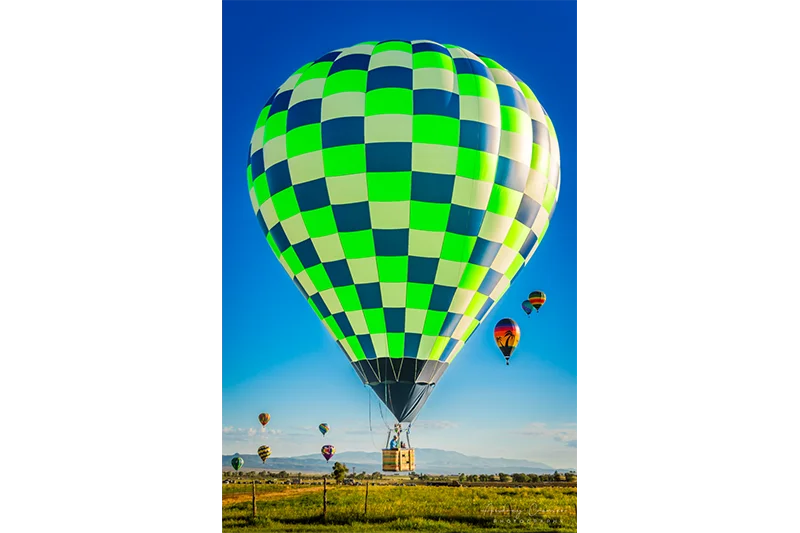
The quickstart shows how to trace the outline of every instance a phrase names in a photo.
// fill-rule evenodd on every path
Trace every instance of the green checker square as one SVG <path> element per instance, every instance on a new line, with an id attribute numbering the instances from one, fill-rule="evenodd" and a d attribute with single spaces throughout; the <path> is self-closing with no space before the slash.
<path id="1" fill-rule="evenodd" d="M 473 321 L 470 325 L 465 332 L 465 333 L 462 340 L 465 342 L 469 339 L 472 334 L 480 323 L 478 320 L 473 319 Z"/>
<path id="2" fill-rule="evenodd" d="M 474 318 L 488 299 L 488 296 L 476 292 L 470 304 L 464 314 L 467 316 Z M 461 337 L 464 339 L 467 337 Z"/>
<path id="3" fill-rule="evenodd" d="M 268 118 L 270 109 L 271 109 L 271 105 L 263 107 L 260 113 L 254 128 L 255 131 L 260 127 L 265 126 Z"/>
<path id="4" fill-rule="evenodd" d="M 247 178 L 248 190 L 252 188 L 253 187 L 252 170 L 252 166 L 253 165 L 249 164 L 247 165 L 246 174 Z"/>
<path id="5" fill-rule="evenodd" d="M 340 340 L 344 338 L 344 336 L 341 330 L 333 316 L 328 316 L 323 320 L 333 332 L 337 340 Z"/>
<path id="6" fill-rule="evenodd" d="M 322 315 L 313 300 L 309 298 L 307 301 L 311 307 L 314 312 L 320 320 L 324 320 Z M 337 339 L 338 341 L 338 336 Z"/>
<path id="7" fill-rule="evenodd" d="M 290 187 L 282 191 L 271 197 L 276 214 L 280 222 L 281 221 L 286 220 L 301 212 L 293 188 Z"/>
<path id="8" fill-rule="evenodd" d="M 376 255 L 372 230 L 364 230 L 353 232 L 342 232 L 339 234 L 346 259 L 354 259 L 372 257 Z"/>
<path id="9" fill-rule="evenodd" d="M 372 55 L 382 52 L 393 50 L 402 51 L 411 54 L 413 49 L 411 43 L 403 41 L 387 41 L 376 45 L 373 50 Z"/>
<path id="10" fill-rule="evenodd" d="M 335 73 L 326 80 L 323 94 L 323 98 L 330 95 L 345 92 L 357 92 L 362 93 L 366 92 L 368 71 L 356 70 L 346 70 Z"/>
<path id="11" fill-rule="evenodd" d="M 451 205 L 411 200 L 409 228 L 417 230 L 434 231 L 444 232 L 447 227 L 450 210 Z"/>
<path id="12" fill-rule="evenodd" d="M 413 283 L 409 282 L 407 286 L 406 299 L 406 308 L 423 309 L 427 310 L 429 306 L 433 288 L 433 284 L 421 283 Z"/>
<path id="13" fill-rule="evenodd" d="M 322 149 L 321 123 L 310 124 L 293 129 L 286 134 L 286 148 L 287 158 L 290 158 L 307 153 L 314 152 Z"/>
<path id="14" fill-rule="evenodd" d="M 315 288 L 319 292 L 332 288 L 332 284 L 324 267 L 322 264 L 317 264 L 305 270 Z"/>
<path id="15" fill-rule="evenodd" d="M 313 210 L 302 212 L 301 215 L 310 238 L 321 237 L 337 233 L 337 229 L 331 205 Z M 285 218 L 279 216 L 282 220 Z M 291 188 L 286 190 L 292 191 Z"/>
<path id="16" fill-rule="evenodd" d="M 305 64 L 304 64 L 293 73 L 292 76 L 299 76 L 315 63 L 313 62 L 309 62 Z"/>
<path id="17" fill-rule="evenodd" d="M 487 207 L 487 211 L 512 218 L 515 217 L 522 199 L 523 193 L 500 185 L 495 184 L 492 191 Z"/>
<path id="18" fill-rule="evenodd" d="M 365 317 L 367 327 L 370 334 L 386 333 L 386 327 L 383 309 L 381 307 L 376 309 L 364 309 L 363 313 Z"/>
<path id="19" fill-rule="evenodd" d="M 492 59 L 487 57 L 479 56 L 479 59 L 490 69 L 496 69 L 505 70 L 501 65 Z"/>
<path id="20" fill-rule="evenodd" d="M 489 267 L 479 266 L 468 262 L 463 272 L 461 280 L 457 287 L 472 291 L 477 291 L 489 271 Z"/>
<path id="21" fill-rule="evenodd" d="M 512 223 L 508 233 L 503 242 L 504 245 L 514 250 L 520 250 L 530 232 L 530 228 L 515 219 Z"/>
<path id="22" fill-rule="evenodd" d="M 411 172 L 367 172 L 368 201 L 384 202 L 395 201 L 411 201 Z"/>
<path id="23" fill-rule="evenodd" d="M 293 275 L 295 276 L 305 269 L 298 257 L 293 247 L 289 247 L 283 254 L 283 258 L 287 263 L 291 270 Z"/>
<path id="24" fill-rule="evenodd" d="M 361 304 L 356 289 L 354 285 L 348 285 L 350 286 L 336 287 L 334 289 L 344 311 L 355 311 L 361 309 Z"/>
<path id="25" fill-rule="evenodd" d="M 500 103 L 499 94 L 496 85 L 490 80 L 480 75 L 466 74 L 457 74 L 458 82 L 459 94 L 466 96 L 478 96 Z"/>
<path id="26" fill-rule="evenodd" d="M 425 322 L 423 329 L 423 335 L 438 336 L 444 321 L 447 315 L 447 312 L 429 310 L 427 312 Z"/>
<path id="27" fill-rule="evenodd" d="M 434 343 L 430 355 L 430 359 L 439 359 L 445 348 L 450 339 L 446 337 L 439 336 Z"/>
<path id="28" fill-rule="evenodd" d="M 544 192 L 544 200 L 542 203 L 542 208 L 549 213 L 553 213 L 553 206 L 556 202 L 556 188 L 548 183 L 547 188 Z"/>
<path id="29" fill-rule="evenodd" d="M 456 170 L 456 174 L 463 177 L 476 180 L 494 182 L 495 178 L 498 160 L 498 155 L 462 147 L 459 146 Z"/>
<path id="30" fill-rule="evenodd" d="M 288 111 L 282 111 L 272 115 L 267 119 L 265 129 L 264 143 L 272 139 L 280 136 L 286 134 Z"/>
<path id="31" fill-rule="evenodd" d="M 255 189 L 256 198 L 259 206 L 270 197 L 270 194 L 266 178 L 266 174 L 262 173 L 252 182 Z"/>
<path id="32" fill-rule="evenodd" d="M 519 133 L 524 133 L 526 129 L 530 130 L 531 126 L 530 122 L 531 120 L 529 114 L 524 111 L 513 107 L 500 105 L 501 121 L 501 129 L 507 131 Z"/>
<path id="33" fill-rule="evenodd" d="M 524 263 L 524 259 L 518 252 L 514 257 L 512 261 L 504 274 L 508 278 L 512 280 Z"/>
<path id="34" fill-rule="evenodd" d="M 532 146 L 532 152 L 530 168 L 538 171 L 546 175 L 548 174 L 549 160 L 549 153 L 546 148 L 534 143 Z"/>
<path id="35" fill-rule="evenodd" d="M 356 336 L 351 336 L 346 338 L 346 342 L 351 348 L 357 360 L 363 360 L 367 358 Z"/>
<path id="36" fill-rule="evenodd" d="M 406 282 L 408 275 L 408 256 L 377 256 L 378 273 L 380 281 L 386 283 Z"/>
<path id="37" fill-rule="evenodd" d="M 401 88 L 382 88 L 366 92 L 365 109 L 365 116 L 384 114 L 396 114 L 413 115 L 413 90 Z"/>
<path id="38" fill-rule="evenodd" d="M 420 257 L 436 258 L 440 259 L 443 241 L 445 237 L 445 232 L 435 232 L 413 229 L 409 229 L 409 255 Z"/>
<path id="39" fill-rule="evenodd" d="M 419 143 L 436 144 L 440 145 L 455 146 L 459 146 L 460 130 L 460 121 L 454 118 L 437 115 L 413 115 L 413 143 Z"/>
<path id="40" fill-rule="evenodd" d="M 451 57 L 442 53 L 433 51 L 426 51 L 422 52 L 413 53 L 413 69 L 430 68 L 438 68 L 450 71 L 451 72 L 455 72 L 455 68 L 454 63 Z"/>
<path id="41" fill-rule="evenodd" d="M 517 80 L 517 83 L 523 94 L 526 99 L 531 99 L 537 102 L 539 101 L 535 96 L 533 92 L 527 84 L 521 80 Z"/>
<path id="42" fill-rule="evenodd" d="M 366 173 L 366 150 L 363 144 L 356 145 L 347 145 L 323 149 L 323 159 L 325 175 L 327 177 Z"/>
<path id="43" fill-rule="evenodd" d="M 272 236 L 269 232 L 266 237 L 266 239 L 269 245 L 276 257 L 280 257 L 280 253 L 279 249 Z"/>
<path id="44" fill-rule="evenodd" d="M 404 357 L 404 333 L 388 333 L 387 337 L 389 356 L 393 358 L 400 358 Z"/>
<path id="45" fill-rule="evenodd" d="M 546 233 L 549 228 L 550 220 L 548 219 L 545 223 L 544 227 L 542 228 L 541 232 L 537 237 L 537 241 L 541 241 L 544 237 Z"/>
<path id="46" fill-rule="evenodd" d="M 447 260 L 457 262 L 466 262 L 468 261 L 477 240 L 476 236 L 468 236 L 447 232 L 445 234 L 441 254 L 441 258 Z"/>
<path id="47" fill-rule="evenodd" d="M 302 72 L 302 74 L 297 83 L 299 85 L 310 79 L 323 78 L 327 77 L 333 62 L 325 61 L 326 62 L 315 63 L 311 65 Z"/>

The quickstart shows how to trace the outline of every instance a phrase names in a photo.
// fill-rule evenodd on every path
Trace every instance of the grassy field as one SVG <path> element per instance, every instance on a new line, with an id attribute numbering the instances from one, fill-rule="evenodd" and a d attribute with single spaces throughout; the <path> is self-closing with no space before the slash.
<path id="1" fill-rule="evenodd" d="M 223 530 L 243 533 L 261 531 L 325 532 L 367 531 L 373 533 L 393 531 L 469 532 L 478 530 L 528 532 L 552 531 L 571 532 L 577 531 L 577 488 L 444 487 L 375 485 L 369 487 L 368 513 L 364 515 L 365 486 L 328 486 L 326 521 L 322 517 L 322 486 L 256 485 L 257 503 L 257 516 L 252 518 L 252 485 L 223 485 Z"/>

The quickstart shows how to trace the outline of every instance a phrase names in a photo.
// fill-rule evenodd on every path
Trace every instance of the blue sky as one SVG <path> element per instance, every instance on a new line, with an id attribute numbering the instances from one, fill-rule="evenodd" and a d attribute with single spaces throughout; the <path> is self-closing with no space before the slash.
<path id="1" fill-rule="evenodd" d="M 276 457 L 318 452 L 322 444 L 332 443 L 340 450 L 378 450 L 386 437 L 378 400 L 364 385 L 270 251 L 251 209 L 245 174 L 247 150 L 258 113 L 274 89 L 303 64 L 331 50 L 369 40 L 422 39 L 457 45 L 493 58 L 528 83 L 553 120 L 561 147 L 562 185 L 558 205 L 546 237 L 531 260 L 497 306 L 486 317 L 445 374 L 412 427 L 414 447 L 434 447 L 489 457 L 526 458 L 559 467 L 576 467 L 577 444 L 576 217 L 576 2 L 223 2 L 223 26 L 223 453 L 254 453 L 259 444 L 268 443 Z M 513 317 L 522 327 L 521 343 L 507 367 L 491 336 L 494 324 L 503 317 Z M 519 304 L 534 289 L 544 290 L 548 300 L 539 314 L 526 318 Z M 273 416 L 264 432 L 256 416 L 264 410 Z M 321 421 L 331 424 L 331 431 L 324 439 L 316 428 Z M 383 408 L 387 423 L 392 416 Z"/>

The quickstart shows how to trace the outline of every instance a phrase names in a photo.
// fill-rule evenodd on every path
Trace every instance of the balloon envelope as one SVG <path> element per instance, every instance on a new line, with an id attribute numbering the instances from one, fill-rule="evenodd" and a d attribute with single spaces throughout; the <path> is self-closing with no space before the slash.
<path id="1" fill-rule="evenodd" d="M 497 323 L 494 330 L 494 335 L 496 343 L 507 361 L 519 343 L 521 333 L 518 324 L 513 320 L 509 318 L 504 318 Z"/>
<path id="2" fill-rule="evenodd" d="M 271 417 L 268 413 L 260 413 L 258 417 L 260 423 L 264 426 L 269 422 Z"/>
<path id="3" fill-rule="evenodd" d="M 247 179 L 252 206 L 271 250 L 366 385 L 370 385 L 400 423 L 414 420 L 441 376 L 532 255 L 546 233 L 560 191 L 560 155 L 554 126 L 529 86 L 491 58 L 476 55 L 461 47 L 426 41 L 387 41 L 364 43 L 330 52 L 299 68 L 269 98 L 256 121 L 249 152 Z M 546 53 L 533 47 L 531 59 Z"/>
<path id="4" fill-rule="evenodd" d="M 546 295 L 541 291 L 532 291 L 529 296 L 529 301 L 531 305 L 535 308 L 537 312 L 544 304 L 546 300 Z"/>
<path id="5" fill-rule="evenodd" d="M 529 300 L 524 300 L 522 303 L 522 307 L 526 315 L 531 315 L 529 314 L 533 311 L 533 307 Z"/>
<path id="6" fill-rule="evenodd" d="M 334 446 L 330 445 L 326 445 L 321 448 L 321 452 L 323 456 L 326 460 L 327 461 L 335 454 L 335 450 Z"/>
<path id="7" fill-rule="evenodd" d="M 319 425 L 319 429 L 323 436 L 330 430 L 330 428 L 327 424 L 323 423 Z"/>
<path id="8" fill-rule="evenodd" d="M 271 450 L 269 446 L 263 445 L 258 448 L 258 452 L 257 452 L 259 456 L 262 460 L 262 462 L 265 462 L 267 458 L 271 455 Z"/>
<path id="9" fill-rule="evenodd" d="M 237 471 L 243 466 L 244 462 L 242 458 L 237 456 L 237 457 L 232 458 L 231 463 L 232 467 Z"/>

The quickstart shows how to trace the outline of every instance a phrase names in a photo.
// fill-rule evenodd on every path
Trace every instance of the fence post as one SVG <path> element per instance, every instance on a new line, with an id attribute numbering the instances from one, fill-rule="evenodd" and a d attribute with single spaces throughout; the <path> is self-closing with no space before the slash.
<path id="1" fill-rule="evenodd" d="M 253 517 L 256 517 L 257 510 L 256 497 L 256 484 L 254 479 L 252 487 L 252 497 L 253 513 Z"/>
<path id="2" fill-rule="evenodd" d="M 323 476 L 323 520 L 327 519 L 326 518 L 327 504 L 327 476 Z"/>
<path id="3" fill-rule="evenodd" d="M 366 484 L 365 506 L 364 514 L 366 515 L 367 513 L 368 498 L 369 488 L 369 481 L 367 481 Z"/>

